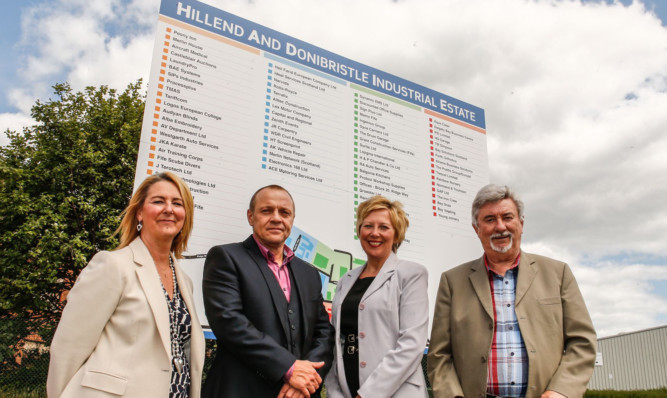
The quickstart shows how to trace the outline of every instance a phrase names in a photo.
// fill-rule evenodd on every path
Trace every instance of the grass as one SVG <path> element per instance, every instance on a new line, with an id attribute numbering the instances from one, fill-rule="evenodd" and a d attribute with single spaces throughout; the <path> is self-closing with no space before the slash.
<path id="1" fill-rule="evenodd" d="M 663 389 L 649 390 L 625 391 L 595 390 L 590 390 L 585 393 L 584 397 L 587 398 L 663 398 L 667 397 L 667 388 L 661 388 Z M 31 388 L 23 389 L 14 387 L 1 386 L 0 389 L 0 398 L 42 398 L 47 396 L 44 388 L 30 389 Z M 326 398 L 326 392 L 321 397 Z"/>
<path id="2" fill-rule="evenodd" d="M 623 391 L 599 390 L 590 390 L 585 393 L 584 397 L 587 398 L 662 398 L 667 397 L 667 388 L 661 388 L 663 389 L 647 390 Z"/>
<path id="3" fill-rule="evenodd" d="M 21 389 L 14 387 L 0 387 L 0 398 L 46 398 L 46 393 L 45 389 Z"/>

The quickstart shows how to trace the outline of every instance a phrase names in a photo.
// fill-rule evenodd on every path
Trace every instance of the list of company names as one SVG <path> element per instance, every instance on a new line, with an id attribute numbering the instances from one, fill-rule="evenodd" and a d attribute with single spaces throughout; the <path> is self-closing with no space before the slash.
<path id="1" fill-rule="evenodd" d="M 298 193 L 321 201 L 324 228 L 339 228 L 329 220 L 339 220 L 347 240 L 356 240 L 356 208 L 364 200 L 378 194 L 402 202 L 410 220 L 411 227 L 405 241 L 404 255 L 418 259 L 423 255 L 433 230 L 448 234 L 470 234 L 470 204 L 477 190 L 488 181 L 485 131 L 442 114 L 341 79 L 237 41 L 161 15 L 150 78 L 135 183 L 139 183 L 148 175 L 164 171 L 174 172 L 188 183 L 195 200 L 195 226 L 189 252 L 202 255 L 213 245 L 238 240 L 240 230 L 249 230 L 243 215 L 250 193 L 267 182 L 286 185 Z M 318 208 L 309 202 L 308 209 Z"/>
<path id="2" fill-rule="evenodd" d="M 438 224 L 441 229 L 449 229 L 454 231 L 461 228 L 468 229 L 471 222 L 471 215 L 470 211 L 472 200 L 478 189 L 488 182 L 485 141 L 483 135 L 471 130 L 465 129 L 450 121 L 437 117 L 429 117 L 429 135 L 431 171 L 431 199 L 433 216 L 441 220 Z"/>

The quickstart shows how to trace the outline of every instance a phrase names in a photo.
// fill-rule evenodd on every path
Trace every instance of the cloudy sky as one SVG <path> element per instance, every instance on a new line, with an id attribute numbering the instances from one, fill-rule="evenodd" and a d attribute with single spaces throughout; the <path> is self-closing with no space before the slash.
<path id="1" fill-rule="evenodd" d="M 338 0 L 263 0 L 241 1 L 205 0 L 209 4 L 336 53 L 485 108 L 491 181 L 516 187 L 527 203 L 523 247 L 527 250 L 565 260 L 571 265 L 586 299 L 600 337 L 667 324 L 667 130 L 667 1 L 463 0 Z M 36 99 L 49 100 L 54 84 L 67 81 L 76 89 L 104 84 L 123 90 L 129 83 L 148 76 L 160 0 L 24 0 L 4 3 L 0 29 L 0 130 L 18 130 L 31 123 L 29 112 Z M 8 141 L 1 133 L 0 145 Z"/>

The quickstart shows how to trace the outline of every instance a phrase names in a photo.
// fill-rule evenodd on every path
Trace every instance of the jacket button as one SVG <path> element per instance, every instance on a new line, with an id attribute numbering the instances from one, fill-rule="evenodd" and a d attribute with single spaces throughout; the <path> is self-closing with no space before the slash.
<path id="1" fill-rule="evenodd" d="M 484 363 L 487 361 L 486 357 L 484 356 L 481 357 L 481 362 Z"/>
<path id="2" fill-rule="evenodd" d="M 365 368 L 367 363 L 365 361 L 361 361 L 360 363 L 360 367 L 363 368 Z"/>
<path id="3" fill-rule="evenodd" d="M 365 308 L 365 304 L 363 303 L 362 303 L 359 305 L 359 309 L 362 310 Z"/>
<path id="4" fill-rule="evenodd" d="M 365 332 L 359 332 L 359 337 L 363 339 L 364 337 L 365 339 Z"/>

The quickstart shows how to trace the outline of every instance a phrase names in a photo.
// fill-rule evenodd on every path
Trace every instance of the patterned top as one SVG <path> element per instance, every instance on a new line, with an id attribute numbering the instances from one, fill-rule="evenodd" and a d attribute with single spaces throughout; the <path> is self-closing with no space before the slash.
<path id="1" fill-rule="evenodd" d="M 513 267 L 506 272 L 504 276 L 499 275 L 487 267 L 491 291 L 492 302 L 494 310 L 494 334 L 487 367 L 487 393 L 504 397 L 522 397 L 526 395 L 528 376 L 528 356 L 518 323 L 515 311 L 516 286 L 519 270 L 518 266 L 519 257 Z"/>
<path id="2" fill-rule="evenodd" d="M 184 359 L 182 371 L 179 372 L 174 361 L 172 361 L 171 383 L 170 387 L 169 398 L 189 398 L 191 380 L 190 375 L 190 366 L 189 359 L 184 352 L 184 345 L 191 339 L 192 324 L 192 320 L 186 305 L 180 293 L 178 285 L 176 283 L 174 294 L 171 300 L 168 300 L 169 309 L 175 316 L 176 324 L 170 322 L 170 336 L 177 336 L 176 340 L 176 344 L 172 344 L 172 357 L 179 357 Z"/>

